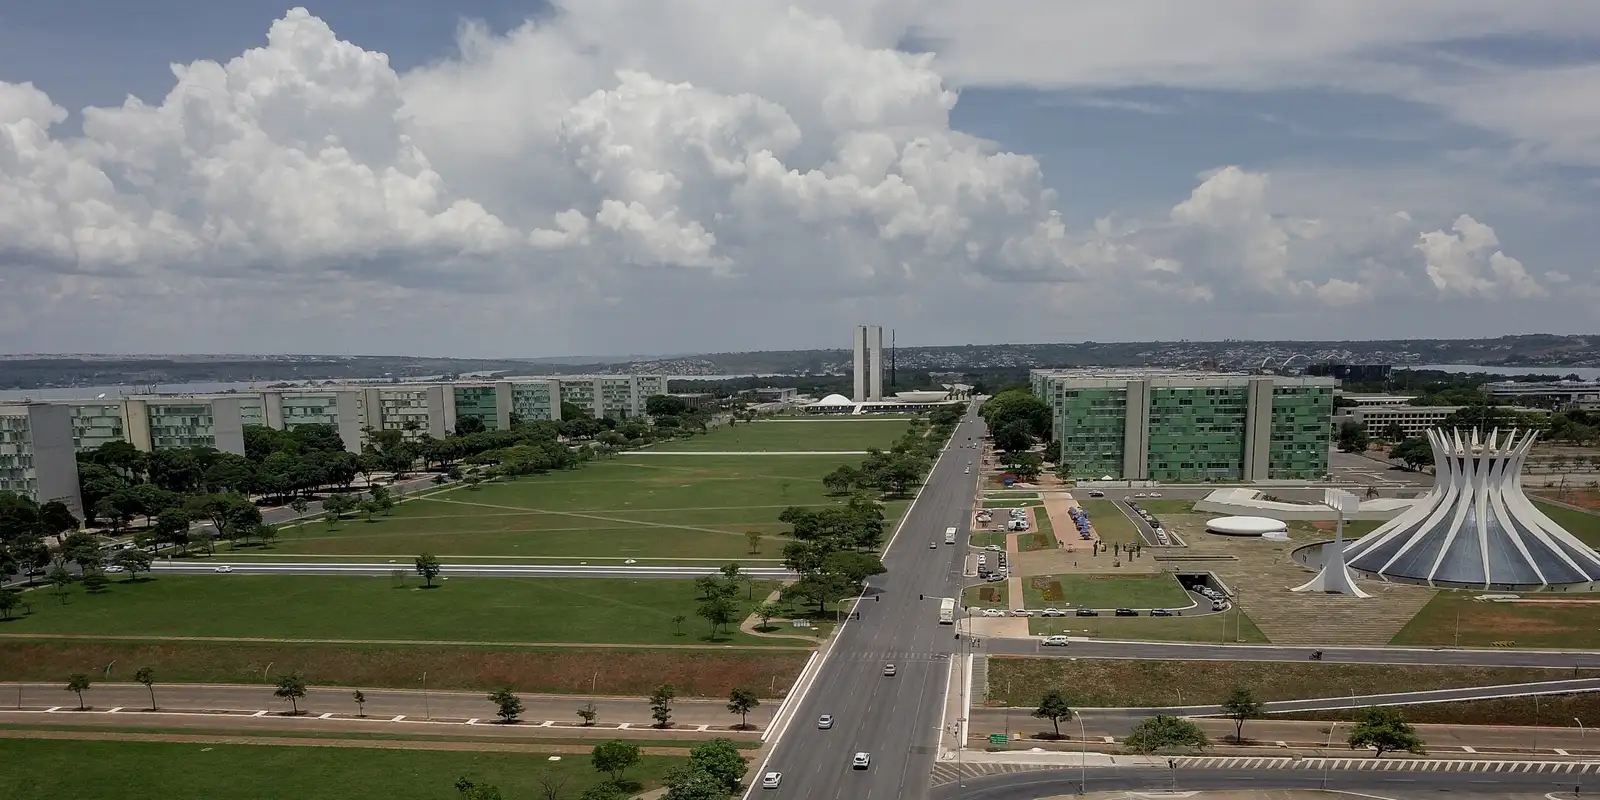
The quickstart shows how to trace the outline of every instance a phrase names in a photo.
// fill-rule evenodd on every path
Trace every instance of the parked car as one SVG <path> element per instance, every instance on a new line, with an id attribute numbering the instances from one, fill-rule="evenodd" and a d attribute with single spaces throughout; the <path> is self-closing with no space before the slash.
<path id="1" fill-rule="evenodd" d="M 1139 616 L 1139 612 L 1137 610 L 1130 608 L 1119 608 L 1115 610 L 1115 616 L 1122 617 L 1135 617 Z"/>
<path id="2" fill-rule="evenodd" d="M 988 582 L 997 582 L 1005 580 L 1004 576 L 994 574 L 990 574 L 985 580 Z"/>
<path id="3" fill-rule="evenodd" d="M 982 615 L 986 617 L 1002 617 L 1006 615 L 1006 613 L 1003 609 L 993 608 L 987 608 L 982 611 Z"/>
<path id="4" fill-rule="evenodd" d="M 1045 617 L 1061 617 L 1065 616 L 1065 613 L 1059 609 L 1051 607 L 1043 609 L 1040 613 L 1040 616 Z"/>
<path id="5" fill-rule="evenodd" d="M 1023 608 L 1018 608 L 1013 610 L 1012 615 L 1018 617 L 1030 617 L 1032 612 L 1030 610 Z"/>
<path id="6" fill-rule="evenodd" d="M 1054 635 L 1045 637 L 1040 644 L 1046 646 L 1068 646 L 1070 642 L 1069 637 L 1062 635 Z"/>
<path id="7" fill-rule="evenodd" d="M 1091 498 L 1101 498 L 1105 497 L 1105 492 L 1097 490 L 1092 490 L 1087 494 Z"/>
<path id="8" fill-rule="evenodd" d="M 1155 609 L 1151 611 L 1150 616 L 1155 617 L 1172 617 L 1180 614 L 1168 609 Z"/>
<path id="9" fill-rule="evenodd" d="M 1080 617 L 1096 617 L 1100 614 L 1096 609 L 1088 608 L 1078 608 L 1075 612 L 1075 616 Z"/>

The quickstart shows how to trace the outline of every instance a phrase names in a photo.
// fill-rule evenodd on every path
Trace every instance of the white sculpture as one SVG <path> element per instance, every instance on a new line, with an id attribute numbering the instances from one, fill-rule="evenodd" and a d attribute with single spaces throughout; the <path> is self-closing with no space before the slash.
<path id="1" fill-rule="evenodd" d="M 1523 493 L 1521 469 L 1537 437 L 1534 432 L 1492 430 L 1485 438 L 1476 428 L 1468 432 L 1435 429 L 1427 432 L 1435 460 L 1435 485 L 1408 510 L 1344 549 L 1344 561 L 1359 571 L 1393 581 L 1441 586 L 1533 590 L 1556 585 L 1581 584 L 1600 580 L 1600 555 L 1541 513 Z"/>
<path id="2" fill-rule="evenodd" d="M 1334 542 L 1323 549 L 1323 568 L 1313 580 L 1292 590 L 1296 592 L 1313 592 L 1347 594 L 1362 598 L 1370 597 L 1357 586 L 1345 562 L 1345 547 L 1343 537 L 1344 522 L 1346 515 L 1355 513 L 1359 508 L 1360 500 L 1346 490 L 1330 489 L 1324 491 L 1324 503 L 1337 512 L 1336 537 Z"/>

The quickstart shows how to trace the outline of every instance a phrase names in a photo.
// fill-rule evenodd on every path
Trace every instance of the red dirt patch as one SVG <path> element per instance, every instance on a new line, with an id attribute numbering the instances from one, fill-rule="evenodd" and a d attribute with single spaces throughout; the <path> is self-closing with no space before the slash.
<path id="1" fill-rule="evenodd" d="M 1002 597 L 999 589 L 995 587 L 990 587 L 986 586 L 979 589 L 978 595 L 980 602 L 993 603 L 1001 602 Z"/>
<path id="2" fill-rule="evenodd" d="M 1042 591 L 1042 600 L 1049 602 L 1056 602 L 1064 599 L 1064 591 L 1059 581 L 1049 581 Z"/>
<path id="3" fill-rule="evenodd" d="M 1337 525 L 1336 521 L 1317 520 L 1315 521 L 1310 521 L 1310 524 L 1317 529 L 1326 530 L 1335 530 Z"/>

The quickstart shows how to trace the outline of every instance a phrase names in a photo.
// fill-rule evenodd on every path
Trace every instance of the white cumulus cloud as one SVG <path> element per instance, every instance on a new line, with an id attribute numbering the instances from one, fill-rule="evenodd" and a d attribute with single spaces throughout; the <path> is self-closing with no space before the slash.
<path id="1" fill-rule="evenodd" d="M 1426 272 L 1431 282 L 1442 294 L 1462 296 L 1532 298 L 1546 297 L 1550 292 L 1537 282 L 1520 261 L 1503 253 L 1499 248 L 1499 240 L 1491 227 L 1463 213 L 1453 224 L 1450 232 L 1438 230 L 1422 234 L 1415 247 L 1426 257 Z M 1558 283 L 1566 276 L 1553 276 L 1549 278 Z"/>

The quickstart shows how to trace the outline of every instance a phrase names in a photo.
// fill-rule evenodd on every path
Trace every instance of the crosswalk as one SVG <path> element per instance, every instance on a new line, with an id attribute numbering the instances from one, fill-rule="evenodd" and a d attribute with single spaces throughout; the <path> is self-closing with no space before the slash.
<path id="1" fill-rule="evenodd" d="M 944 662 L 949 660 L 951 654 L 945 653 L 902 651 L 864 651 L 860 652 L 837 652 L 833 657 L 841 660 L 855 662 L 908 663 L 919 662 Z"/>
<path id="2" fill-rule="evenodd" d="M 1063 769 L 1060 765 L 1014 764 L 1002 763 L 968 763 L 960 764 L 945 762 L 939 762 L 933 767 L 931 784 L 936 787 L 955 782 L 960 778 L 970 778 L 989 775 Z"/>
<path id="3" fill-rule="evenodd" d="M 1348 758 L 1231 757 L 1213 756 L 1209 757 L 1180 757 L 1175 760 L 1177 769 L 1313 770 L 1358 771 L 1511 773 L 1587 774 L 1600 771 L 1600 762 L 1513 760 L 1479 760 L 1358 757 Z"/>

